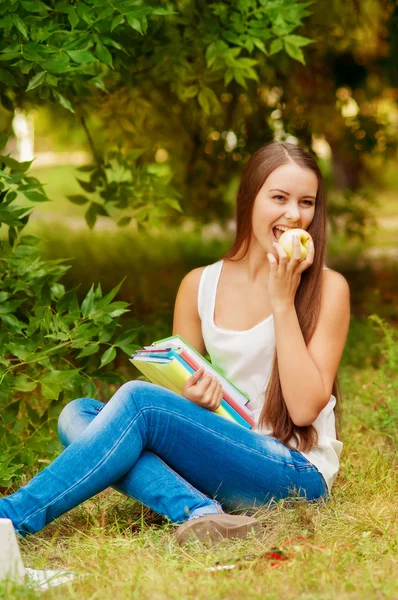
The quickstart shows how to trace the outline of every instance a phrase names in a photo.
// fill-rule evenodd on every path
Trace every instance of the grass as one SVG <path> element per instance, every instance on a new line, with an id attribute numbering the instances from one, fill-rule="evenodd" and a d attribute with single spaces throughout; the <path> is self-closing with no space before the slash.
<path id="1" fill-rule="evenodd" d="M 360 369 L 347 365 L 342 369 L 342 384 L 346 400 L 342 435 L 344 446 L 340 472 L 331 497 L 326 504 L 297 503 L 294 507 L 283 501 L 272 508 L 263 508 L 256 514 L 264 526 L 261 538 L 241 541 L 226 541 L 212 548 L 198 546 L 178 547 L 173 536 L 174 527 L 141 505 L 109 489 L 67 514 L 38 534 L 22 541 L 21 547 L 25 563 L 34 568 L 59 568 L 83 574 L 73 582 L 40 594 L 27 592 L 26 588 L 3 587 L 3 597 L 12 600 L 25 598 L 108 599 L 138 598 L 142 600 L 191 599 L 260 599 L 343 600 L 394 599 L 398 597 L 398 527 L 396 434 L 394 420 L 386 421 L 386 408 L 397 410 L 397 404 L 388 405 L 389 380 L 374 368 Z M 292 553 L 286 561 L 274 564 L 263 555 L 276 546 Z M 237 564 L 236 568 L 213 573 L 205 570 L 218 564 L 223 565 Z M 307 540 L 294 539 L 303 535 Z"/>

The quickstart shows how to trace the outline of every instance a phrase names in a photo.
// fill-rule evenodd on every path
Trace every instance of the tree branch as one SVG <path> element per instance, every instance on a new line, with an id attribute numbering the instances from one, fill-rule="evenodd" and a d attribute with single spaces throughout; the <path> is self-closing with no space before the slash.
<path id="1" fill-rule="evenodd" d="M 80 120 L 87 137 L 95 162 L 99 163 L 100 162 L 100 158 L 96 150 L 93 139 L 87 125 L 84 115 L 80 115 Z"/>

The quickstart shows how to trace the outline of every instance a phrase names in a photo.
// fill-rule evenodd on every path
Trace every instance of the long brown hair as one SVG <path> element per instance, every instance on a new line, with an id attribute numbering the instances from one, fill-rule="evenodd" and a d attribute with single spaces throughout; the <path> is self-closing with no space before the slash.
<path id="1" fill-rule="evenodd" d="M 318 187 L 314 217 L 308 229 L 313 239 L 316 252 L 313 264 L 302 273 L 300 283 L 295 296 L 295 306 L 301 330 L 307 347 L 313 335 L 319 316 L 321 303 L 323 272 L 326 250 L 326 206 L 324 181 L 319 168 L 313 156 L 294 144 L 273 142 L 260 148 L 249 160 L 244 170 L 237 196 L 237 229 L 234 244 L 224 258 L 231 260 L 241 260 L 247 253 L 251 242 L 253 205 L 256 197 L 267 178 L 278 166 L 292 162 L 315 173 L 318 180 Z M 259 420 L 259 426 L 272 427 L 272 435 L 290 448 L 289 440 L 294 439 L 297 448 L 302 451 L 308 451 L 318 443 L 318 435 L 313 425 L 305 426 L 298 426 L 294 424 L 289 414 L 283 397 L 278 368 L 277 354 L 275 350 L 271 374 L 266 393 L 264 405 Z M 340 393 L 337 376 L 331 390 L 337 401 L 335 413 L 338 420 L 340 419 L 339 401 Z"/>

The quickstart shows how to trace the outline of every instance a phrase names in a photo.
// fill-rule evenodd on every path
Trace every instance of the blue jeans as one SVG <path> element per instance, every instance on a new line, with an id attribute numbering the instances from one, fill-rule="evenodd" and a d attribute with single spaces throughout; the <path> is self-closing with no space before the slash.
<path id="1" fill-rule="evenodd" d="M 106 405 L 91 399 L 75 400 L 65 407 L 60 417 L 60 437 L 66 449 L 46 468 L 14 494 L 0 500 L 0 517 L 11 519 L 17 532 L 23 535 L 38 531 L 57 517 L 108 487 L 112 486 L 134 498 L 176 523 L 181 523 L 191 516 L 226 509 L 252 509 L 285 498 L 304 498 L 309 501 L 328 498 L 327 486 L 322 476 L 314 466 L 296 450 L 291 450 L 274 438 L 246 429 L 190 402 L 181 396 L 161 387 L 141 381 L 132 381 L 123 385 Z"/>

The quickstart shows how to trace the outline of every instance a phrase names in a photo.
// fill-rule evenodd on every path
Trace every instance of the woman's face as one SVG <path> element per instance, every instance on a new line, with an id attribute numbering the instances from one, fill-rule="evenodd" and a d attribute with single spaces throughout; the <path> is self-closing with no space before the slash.
<path id="1" fill-rule="evenodd" d="M 283 232 L 275 228 L 276 225 L 307 230 L 314 216 L 318 182 L 317 177 L 313 171 L 299 166 L 295 163 L 289 162 L 275 169 L 266 180 L 255 199 L 252 217 L 252 234 L 251 245 L 258 244 L 264 251 L 279 256 L 272 244 L 279 239 Z"/>

